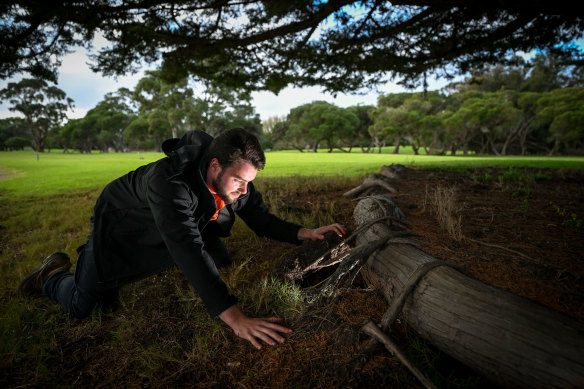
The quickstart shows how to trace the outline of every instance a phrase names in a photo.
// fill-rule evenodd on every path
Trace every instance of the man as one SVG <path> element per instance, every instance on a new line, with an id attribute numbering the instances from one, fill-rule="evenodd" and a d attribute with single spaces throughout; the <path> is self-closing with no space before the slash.
<path id="1" fill-rule="evenodd" d="M 220 238 L 228 236 L 237 213 L 256 234 L 277 240 L 299 244 L 303 240 L 323 239 L 326 232 L 333 231 L 340 235 L 346 233 L 343 226 L 335 224 L 314 229 L 307 229 L 280 219 L 270 213 L 260 194 L 251 183 L 265 164 L 265 157 L 257 138 L 241 129 L 231 129 L 214 139 L 202 131 L 191 131 L 180 139 L 169 139 L 161 145 L 167 157 L 139 168 L 109 183 L 96 201 L 91 222 L 91 231 L 87 243 L 79 248 L 75 275 L 68 271 L 71 266 L 68 254 L 56 252 L 44 260 L 42 265 L 24 277 L 18 288 L 19 292 L 24 295 L 43 293 L 60 304 L 74 317 L 81 318 L 88 316 L 97 304 L 106 305 L 116 301 L 119 287 L 155 274 L 174 264 L 178 267 L 199 295 L 210 315 L 217 316 L 233 329 L 237 335 L 249 341 L 257 348 L 261 348 L 261 341 L 271 345 L 285 341 L 283 335 L 292 331 L 278 324 L 279 318 L 248 318 L 236 305 L 237 299 L 229 293 L 216 268 L 230 264 L 230 259 L 225 246 Z"/>

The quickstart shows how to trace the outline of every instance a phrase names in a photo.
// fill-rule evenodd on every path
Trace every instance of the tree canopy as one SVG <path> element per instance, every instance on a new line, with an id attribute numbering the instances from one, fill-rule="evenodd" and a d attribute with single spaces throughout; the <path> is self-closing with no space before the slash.
<path id="1" fill-rule="evenodd" d="M 159 71 L 148 71 L 132 91 L 121 87 L 117 92 L 109 93 L 81 119 L 71 120 L 60 129 L 51 134 L 55 144 L 59 144 L 65 149 L 77 149 L 82 152 L 90 152 L 97 149 L 104 151 L 112 150 L 123 151 L 130 149 L 153 149 L 160 146 L 165 139 L 180 137 L 191 129 L 203 130 L 214 137 L 229 128 L 240 127 L 258 136 L 261 136 L 261 122 L 251 103 L 249 93 L 210 85 L 198 85 L 188 78 L 175 83 L 167 83 L 161 79 Z"/>
<path id="2" fill-rule="evenodd" d="M 39 79 L 25 79 L 18 82 L 14 82 L 8 83 L 7 87 L 0 91 L 0 100 L 6 100 L 12 104 L 11 111 L 18 112 L 23 115 L 27 129 L 31 137 L 34 148 L 40 152 L 44 151 L 46 140 L 51 128 L 60 124 L 66 117 L 66 110 L 73 107 L 73 100 L 67 97 L 65 92 L 55 86 L 49 85 L 46 81 Z"/>
<path id="3" fill-rule="evenodd" d="M 170 81 L 190 75 L 229 86 L 278 91 L 290 84 L 298 86 L 321 85 L 328 91 L 351 91 L 373 86 L 386 81 L 390 77 L 398 77 L 405 86 L 422 85 L 428 75 L 448 76 L 466 72 L 484 64 L 509 61 L 511 52 L 537 49 L 555 53 L 565 62 L 583 64 L 582 52 L 568 43 L 580 38 L 584 30 L 584 18 L 578 2 L 570 0 L 505 0 L 494 2 L 471 2 L 463 0 L 400 0 L 391 2 L 375 0 L 292 0 L 227 0 L 223 1 L 103 0 L 44 2 L 33 0 L 16 0 L 0 4 L 0 77 L 6 78 L 22 72 L 55 81 L 60 58 L 77 45 L 89 46 L 98 32 L 112 43 L 94 54 L 92 68 L 106 75 L 120 75 L 135 71 L 144 63 L 161 63 L 164 76 Z"/>

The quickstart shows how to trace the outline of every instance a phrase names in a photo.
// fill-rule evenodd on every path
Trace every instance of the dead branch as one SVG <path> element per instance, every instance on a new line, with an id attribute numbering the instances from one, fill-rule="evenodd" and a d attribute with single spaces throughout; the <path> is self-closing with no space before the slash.
<path id="1" fill-rule="evenodd" d="M 365 324 L 361 329 L 361 330 L 374 338 L 383 344 L 391 354 L 397 357 L 412 373 L 424 386 L 425 388 L 432 389 L 437 388 L 417 367 L 413 365 L 409 359 L 393 341 L 376 325 L 371 320 L 367 320 Z"/>
<path id="2" fill-rule="evenodd" d="M 462 238 L 465 239 L 474 243 L 488 247 L 496 248 L 510 252 L 516 254 L 532 261 L 536 261 L 534 259 L 520 252 L 503 246 L 492 244 L 490 244 L 470 238 L 469 238 L 465 236 Z"/>
<path id="3" fill-rule="evenodd" d="M 345 260 L 352 253 L 333 256 L 332 254 L 336 252 L 341 253 L 343 248 L 348 246 L 351 241 L 359 234 L 371 226 L 384 221 L 391 222 L 391 221 L 402 222 L 391 216 L 383 216 L 362 224 L 351 234 L 315 260 L 309 265 L 303 268 L 299 268 L 299 266 L 293 271 L 287 273 L 286 277 L 293 279 L 303 279 L 305 275 L 312 271 L 318 270 L 335 265 Z M 407 236 L 413 236 L 413 234 L 397 231 L 391 234 L 388 238 L 397 238 Z"/>
<path id="4" fill-rule="evenodd" d="M 428 273 L 410 293 L 410 298 L 400 299 L 401 291 L 407 288 L 410 279 L 425 268 L 435 266 L 425 264 L 438 260 L 411 245 L 388 245 L 378 250 L 366 263 L 362 271 L 367 271 L 367 280 L 384 294 L 388 302 L 407 301 L 403 310 L 404 321 L 422 337 L 437 347 L 503 387 L 531 386 L 545 388 L 581 387 L 584 376 L 584 365 L 580 357 L 584 348 L 584 327 L 578 322 L 564 315 L 528 300 L 477 281 L 448 266 L 441 266 Z M 378 209 L 388 203 L 366 199 L 359 202 L 355 208 L 354 219 L 357 225 L 392 212 Z M 378 241 L 391 232 L 385 224 L 378 224 L 370 227 L 356 238 L 357 245 Z M 371 338 L 364 349 L 351 361 L 345 364 L 345 369 L 359 368 L 374 347 L 374 342 Z M 383 318 L 389 323 L 395 317 L 393 306 Z"/>
<path id="5" fill-rule="evenodd" d="M 324 280 L 325 284 L 317 293 L 317 299 L 329 291 L 335 289 L 339 283 L 345 276 L 358 273 L 365 262 L 374 252 L 383 247 L 391 240 L 390 236 L 361 245 L 351 250 L 350 255 L 345 258 L 332 275 L 328 277 Z"/>

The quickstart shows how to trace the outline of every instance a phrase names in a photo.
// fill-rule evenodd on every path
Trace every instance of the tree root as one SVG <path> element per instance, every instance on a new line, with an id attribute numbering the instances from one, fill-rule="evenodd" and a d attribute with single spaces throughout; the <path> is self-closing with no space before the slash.
<path id="1" fill-rule="evenodd" d="M 534 259 L 520 252 L 503 246 L 492 244 L 490 244 L 470 238 L 466 237 L 463 237 L 463 241 L 465 239 L 471 242 L 488 247 L 501 249 L 518 255 L 523 257 L 532 261 L 536 261 Z"/>
<path id="2" fill-rule="evenodd" d="M 383 344 L 391 354 L 397 357 L 427 389 L 433 389 L 437 387 L 415 366 L 412 363 L 402 350 L 375 324 L 371 320 L 367 320 L 361 330 L 374 338 Z"/>

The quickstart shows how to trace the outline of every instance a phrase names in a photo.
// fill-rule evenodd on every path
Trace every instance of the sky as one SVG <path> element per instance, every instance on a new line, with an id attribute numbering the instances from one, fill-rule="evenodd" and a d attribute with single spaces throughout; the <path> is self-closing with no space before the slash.
<path id="1" fill-rule="evenodd" d="M 65 91 L 68 97 L 74 99 L 74 108 L 68 112 L 68 119 L 81 118 L 110 92 L 113 92 L 122 87 L 133 89 L 144 74 L 144 70 L 136 74 L 122 77 L 105 77 L 98 73 L 91 71 L 88 65 L 88 53 L 83 47 L 63 57 L 62 64 L 60 68 L 57 87 Z M 364 95 L 338 94 L 334 98 L 331 94 L 323 93 L 319 87 L 296 88 L 292 87 L 285 88 L 277 95 L 267 91 L 256 92 L 252 93 L 254 107 L 262 120 L 275 116 L 286 116 L 292 108 L 317 100 L 324 100 L 341 107 L 345 107 L 358 104 L 367 105 L 376 105 L 377 99 L 380 93 L 386 94 L 410 91 L 394 83 L 389 83 L 379 87 L 379 91 L 368 93 Z M 10 104 L 0 104 L 0 118 L 19 116 L 16 112 L 9 111 Z M 448 82 L 444 80 L 429 80 L 429 90 L 435 90 L 445 86 Z M 9 82 L 16 82 L 24 77 L 20 76 L 6 80 L 0 80 L 0 89 L 5 88 Z"/>

